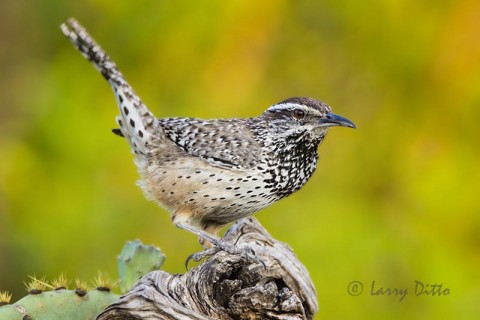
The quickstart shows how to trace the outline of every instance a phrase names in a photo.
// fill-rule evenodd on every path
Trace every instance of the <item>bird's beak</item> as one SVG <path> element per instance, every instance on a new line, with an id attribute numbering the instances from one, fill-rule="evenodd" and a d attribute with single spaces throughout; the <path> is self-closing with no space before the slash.
<path id="1" fill-rule="evenodd" d="M 320 119 L 319 124 L 321 127 L 340 126 L 348 127 L 352 128 L 356 128 L 356 125 L 352 122 L 346 118 L 332 113 L 328 113 L 326 116 Z"/>

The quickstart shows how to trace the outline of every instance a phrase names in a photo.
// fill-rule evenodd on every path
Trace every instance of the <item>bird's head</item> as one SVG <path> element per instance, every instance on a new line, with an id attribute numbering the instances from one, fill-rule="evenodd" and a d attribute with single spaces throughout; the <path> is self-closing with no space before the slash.
<path id="1" fill-rule="evenodd" d="M 334 114 L 329 106 L 325 103 L 314 99 L 302 97 L 294 97 L 278 103 L 270 107 L 264 112 L 262 116 L 269 124 L 270 130 L 274 130 L 278 137 L 293 138 L 297 137 L 309 140 L 313 142 L 317 141 L 321 142 L 326 133 L 328 128 L 334 126 L 341 126 L 345 127 L 356 128 L 355 124 L 349 120 L 341 116 Z"/>

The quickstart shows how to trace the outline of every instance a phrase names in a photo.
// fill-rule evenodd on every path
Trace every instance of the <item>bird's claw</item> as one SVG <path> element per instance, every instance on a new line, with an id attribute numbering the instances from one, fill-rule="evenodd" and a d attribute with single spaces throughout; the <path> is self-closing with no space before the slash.
<path id="1" fill-rule="evenodd" d="M 222 249 L 216 246 L 211 248 L 198 252 L 192 254 L 187 257 L 185 264 L 187 271 L 188 269 L 188 265 L 191 260 L 198 262 L 204 259 L 205 258 L 210 257 L 214 255 Z"/>

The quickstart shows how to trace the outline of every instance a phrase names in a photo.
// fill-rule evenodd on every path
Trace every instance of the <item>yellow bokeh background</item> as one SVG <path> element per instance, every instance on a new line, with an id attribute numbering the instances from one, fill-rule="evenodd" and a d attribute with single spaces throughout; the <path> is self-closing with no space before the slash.
<path id="1" fill-rule="evenodd" d="M 135 186 L 137 174 L 126 142 L 110 133 L 117 107 L 108 84 L 62 35 L 58 26 L 70 16 L 76 17 L 111 56 L 143 100 L 158 117 L 187 116 L 204 118 L 256 116 L 271 104 L 292 96 L 308 96 L 326 101 L 338 113 L 356 122 L 358 130 L 333 128 L 320 148 L 320 165 L 310 182 L 299 192 L 256 215 L 274 237 L 289 244 L 305 264 L 318 290 L 319 319 L 475 319 L 480 313 L 480 8 L 479 0 L 447 1 L 382 0 L 346 1 L 247 1 L 115 1 L 111 0 L 51 1 L 1 1 L 0 11 L 0 290 L 10 290 L 16 300 L 26 293 L 22 284 L 33 274 L 52 278 L 64 272 L 71 278 L 92 279 L 99 268 L 116 277 L 116 257 L 127 240 L 138 239 L 161 247 L 167 256 L 165 271 L 183 274 L 185 258 L 200 248 L 194 236 L 173 226 L 166 212 L 144 199 L 141 190 Z M 449 296 L 414 295 L 415 280 L 449 289 Z M 369 288 L 375 279 L 377 287 L 409 289 L 409 294 L 401 303 L 398 296 L 372 295 Z M 346 289 L 352 281 L 362 281 L 364 292 L 354 297 Z"/>

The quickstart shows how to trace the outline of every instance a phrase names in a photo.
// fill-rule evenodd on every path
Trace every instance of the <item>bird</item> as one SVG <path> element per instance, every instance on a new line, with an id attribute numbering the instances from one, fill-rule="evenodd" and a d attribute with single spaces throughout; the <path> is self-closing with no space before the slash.
<path id="1" fill-rule="evenodd" d="M 318 161 L 318 149 L 330 127 L 336 126 L 356 128 L 354 122 L 332 112 L 332 108 L 322 101 L 306 97 L 293 97 L 274 104 L 258 116 L 249 118 L 205 119 L 182 117 L 156 118 L 135 93 L 115 64 L 88 33 L 74 18 L 61 25 L 62 31 L 78 50 L 97 68 L 113 89 L 119 110 L 116 120 L 118 127 L 112 131 L 128 141 L 140 176 L 138 184 L 143 190 L 147 198 L 154 201 L 169 212 L 172 221 L 177 227 L 189 231 L 198 236 L 205 249 L 231 250 L 218 235 L 223 227 L 242 218 L 247 217 L 294 193 L 303 187 L 315 171 Z"/>

